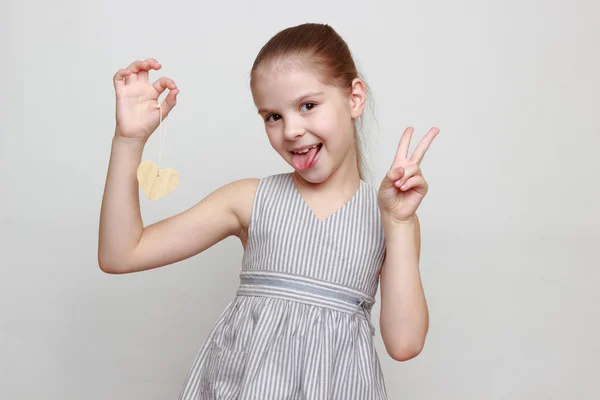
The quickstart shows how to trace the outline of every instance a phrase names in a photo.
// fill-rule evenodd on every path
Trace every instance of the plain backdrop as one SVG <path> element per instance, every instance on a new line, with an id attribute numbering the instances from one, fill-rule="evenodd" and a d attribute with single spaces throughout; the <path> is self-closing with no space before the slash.
<path id="1" fill-rule="evenodd" d="M 248 75 L 254 58 L 264 43 L 281 29 L 307 22 L 330 23 L 347 41 L 372 92 L 375 110 L 367 131 L 372 182 L 377 187 L 390 166 L 402 131 L 409 125 L 416 128 L 411 150 L 433 125 L 442 130 L 420 165 L 431 189 L 418 211 L 422 226 L 421 273 L 430 311 L 430 330 L 423 352 L 415 359 L 400 364 L 386 354 L 378 328 L 375 338 L 391 399 L 597 399 L 600 349 L 599 171 L 600 5 L 597 1 L 347 1 L 145 1 L 3 0 L 0 6 L 0 100 L 0 399 L 145 399 L 176 399 L 198 349 L 237 288 L 243 247 L 232 237 L 195 257 L 167 267 L 136 274 L 115 276 L 103 273 L 97 265 L 98 218 L 115 123 L 112 74 L 135 60 L 154 56 L 164 68 L 149 75 L 152 81 L 163 74 L 174 79 L 180 88 L 179 103 L 169 118 L 162 166 L 178 169 L 182 180 L 173 194 L 156 201 L 140 199 L 145 225 L 183 211 L 220 186 L 238 178 L 266 176 L 291 170 L 270 147 L 250 95 Z M 144 158 L 157 161 L 160 138 L 155 133 L 145 149 Z M 372 317 L 378 327 L 380 296 Z"/>

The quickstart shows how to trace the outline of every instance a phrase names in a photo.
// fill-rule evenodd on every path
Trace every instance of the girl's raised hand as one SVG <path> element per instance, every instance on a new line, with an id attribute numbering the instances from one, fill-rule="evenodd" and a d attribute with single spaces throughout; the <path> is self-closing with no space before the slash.
<path id="1" fill-rule="evenodd" d="M 139 139 L 144 142 L 155 131 L 159 124 L 160 110 L 156 108 L 159 96 L 168 88 L 169 92 L 162 104 L 162 113 L 164 120 L 176 104 L 176 97 L 179 91 L 173 80 L 163 76 L 150 85 L 148 81 L 149 70 L 159 70 L 162 65 L 152 58 L 143 61 L 135 61 L 125 69 L 119 69 L 113 77 L 116 96 L 116 134 L 126 138 Z"/>
<path id="2" fill-rule="evenodd" d="M 437 128 L 431 128 L 419 143 L 409 158 L 408 155 L 409 147 L 414 128 L 408 127 L 403 133 L 391 168 L 382 182 L 378 194 L 378 199 L 380 210 L 388 215 L 393 221 L 404 222 L 412 220 L 419 205 L 428 191 L 428 185 L 422 174 L 419 166 L 427 150 L 439 132 Z"/>

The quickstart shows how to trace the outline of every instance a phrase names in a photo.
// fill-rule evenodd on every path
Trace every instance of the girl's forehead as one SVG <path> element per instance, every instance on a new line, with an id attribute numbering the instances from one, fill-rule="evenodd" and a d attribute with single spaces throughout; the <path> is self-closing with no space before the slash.
<path id="1" fill-rule="evenodd" d="M 308 92 L 328 92 L 328 87 L 320 81 L 313 70 L 297 66 L 290 66 L 289 64 L 284 66 L 278 65 L 266 67 L 259 67 L 254 75 L 252 87 L 252 93 L 257 105 L 265 102 L 272 103 L 286 103 Z"/>
<path id="2" fill-rule="evenodd" d="M 277 64 L 269 66 L 259 67 L 256 72 L 255 75 L 256 86 L 263 90 L 275 87 L 314 84 L 320 84 L 318 77 L 314 71 L 303 66 L 288 64 L 277 63 Z"/>

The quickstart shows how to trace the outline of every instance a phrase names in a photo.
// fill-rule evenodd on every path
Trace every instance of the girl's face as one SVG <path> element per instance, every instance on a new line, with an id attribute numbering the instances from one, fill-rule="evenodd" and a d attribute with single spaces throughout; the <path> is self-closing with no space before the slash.
<path id="1" fill-rule="evenodd" d="M 362 112 L 364 101 L 364 91 L 357 96 L 350 88 L 345 92 L 340 88 L 323 84 L 310 69 L 301 67 L 301 63 L 280 62 L 260 67 L 255 73 L 252 90 L 255 103 L 264 122 L 267 134 L 272 147 L 307 181 L 314 183 L 324 182 L 333 172 L 339 169 L 345 174 L 353 168 L 357 171 L 357 157 L 355 149 L 354 120 Z M 359 82 L 359 93 L 365 87 Z"/>

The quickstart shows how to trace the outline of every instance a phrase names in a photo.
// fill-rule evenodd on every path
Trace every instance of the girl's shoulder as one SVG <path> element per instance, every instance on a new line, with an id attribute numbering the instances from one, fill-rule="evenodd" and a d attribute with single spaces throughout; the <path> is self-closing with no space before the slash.
<path id="1" fill-rule="evenodd" d="M 260 196 L 260 192 L 264 192 L 266 187 L 270 187 L 281 184 L 284 180 L 288 178 L 291 173 L 280 173 L 259 178 L 245 178 L 230 183 L 225 186 L 234 213 L 237 217 L 242 227 L 246 229 L 249 225 L 254 206 L 257 200 L 257 196 Z"/>

